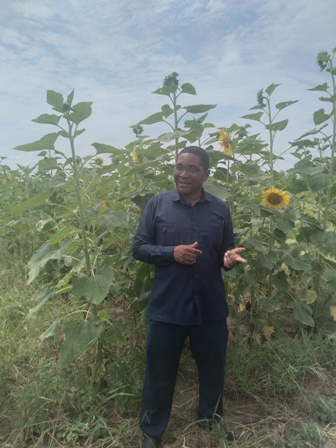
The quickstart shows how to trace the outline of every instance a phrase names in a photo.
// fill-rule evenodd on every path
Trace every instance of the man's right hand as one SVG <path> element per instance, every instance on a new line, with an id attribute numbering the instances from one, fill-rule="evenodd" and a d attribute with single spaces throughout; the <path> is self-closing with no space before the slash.
<path id="1" fill-rule="evenodd" d="M 175 261 L 181 264 L 188 264 L 188 265 L 196 263 L 197 256 L 203 253 L 202 252 L 201 250 L 197 249 L 198 243 L 199 242 L 196 242 L 190 245 L 179 245 L 174 248 L 173 256 L 174 256 Z"/>

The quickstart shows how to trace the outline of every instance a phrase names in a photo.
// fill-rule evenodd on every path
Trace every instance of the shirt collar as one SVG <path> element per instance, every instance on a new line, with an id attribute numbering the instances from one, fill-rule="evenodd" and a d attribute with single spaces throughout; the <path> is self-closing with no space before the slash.
<path id="1" fill-rule="evenodd" d="M 186 203 L 185 199 L 183 198 L 177 189 L 176 189 L 172 191 L 172 195 L 171 200 L 175 202 L 177 201 L 181 201 L 182 203 Z M 201 202 L 210 201 L 211 199 L 211 198 L 207 192 L 202 188 L 201 197 L 199 201 L 197 202 Z"/>

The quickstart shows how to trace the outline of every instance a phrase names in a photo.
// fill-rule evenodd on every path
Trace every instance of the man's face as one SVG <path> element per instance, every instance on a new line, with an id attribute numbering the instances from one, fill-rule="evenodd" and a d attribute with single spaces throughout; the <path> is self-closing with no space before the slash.
<path id="1" fill-rule="evenodd" d="M 182 153 L 178 158 L 176 163 L 176 167 L 174 170 L 174 180 L 177 188 L 181 195 L 187 198 L 196 195 L 200 193 L 203 185 L 203 182 L 207 180 L 209 176 L 209 170 L 205 171 L 202 165 L 199 156 L 189 153 Z"/>

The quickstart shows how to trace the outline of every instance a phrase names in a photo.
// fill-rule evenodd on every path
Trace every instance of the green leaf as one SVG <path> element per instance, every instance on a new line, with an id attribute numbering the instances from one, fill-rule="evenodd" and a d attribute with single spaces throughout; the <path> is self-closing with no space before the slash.
<path id="1" fill-rule="evenodd" d="M 266 297 L 261 300 L 262 304 L 263 307 L 266 312 L 273 312 L 280 309 L 280 303 L 278 298 L 274 295 L 270 297 Z"/>
<path id="2" fill-rule="evenodd" d="M 205 190 L 210 193 L 218 197 L 224 201 L 226 201 L 229 195 L 227 188 L 218 184 L 214 184 L 214 183 L 209 182 L 204 185 Z"/>
<path id="3" fill-rule="evenodd" d="M 192 114 L 203 113 L 208 111 L 216 107 L 216 105 L 211 105 L 201 104 L 199 105 L 195 105 L 187 106 L 183 107 L 187 112 Z"/>
<path id="4" fill-rule="evenodd" d="M 73 106 L 71 113 L 67 115 L 67 118 L 74 123 L 78 125 L 78 124 L 86 119 L 91 115 L 92 111 L 92 102 L 81 102 Z"/>
<path id="5" fill-rule="evenodd" d="M 323 91 L 327 92 L 329 88 L 328 84 L 326 83 L 322 84 L 320 84 L 313 88 L 307 89 L 309 91 Z"/>
<path id="6" fill-rule="evenodd" d="M 313 114 L 314 124 L 317 125 L 318 125 L 330 119 L 330 114 L 326 114 L 324 109 L 321 109 L 317 111 Z"/>
<path id="7" fill-rule="evenodd" d="M 61 187 L 67 183 L 67 181 L 64 177 L 60 176 L 53 176 L 49 182 L 48 182 L 47 186 L 53 188 Z"/>
<path id="8" fill-rule="evenodd" d="M 79 274 L 73 277 L 72 281 L 73 289 L 74 294 L 78 297 L 85 297 L 89 299 L 91 303 L 98 305 L 104 300 L 109 292 L 110 286 L 113 280 L 113 270 L 109 265 L 98 270 L 96 274 L 90 277 L 84 274 Z"/>
<path id="9" fill-rule="evenodd" d="M 294 304 L 294 315 L 296 319 L 297 320 L 301 323 L 308 326 L 313 327 L 315 326 L 315 323 L 312 317 L 312 310 L 310 306 L 305 303 L 301 301 L 296 300 Z"/>
<path id="10" fill-rule="evenodd" d="M 163 121 L 163 114 L 162 112 L 158 112 L 149 116 L 145 119 L 139 122 L 138 124 L 141 125 L 143 124 L 148 125 L 154 124 L 159 122 Z"/>
<path id="11" fill-rule="evenodd" d="M 275 106 L 279 111 L 289 106 L 298 102 L 298 100 L 293 100 L 295 101 L 291 101 L 281 102 L 275 105 Z"/>
<path id="12" fill-rule="evenodd" d="M 257 112 L 259 113 L 249 114 L 245 115 L 240 118 L 242 118 L 246 119 L 253 120 L 260 122 L 261 120 L 261 118 L 263 114 L 263 112 Z"/>
<path id="13" fill-rule="evenodd" d="M 41 335 L 39 337 L 42 341 L 48 338 L 53 336 L 57 331 L 60 325 L 60 320 L 58 319 L 56 319 L 48 329 Z"/>
<path id="14" fill-rule="evenodd" d="M 267 93 L 270 97 L 274 91 L 280 84 L 273 84 L 272 82 L 272 84 L 268 86 L 265 90 L 266 94 Z"/>
<path id="15" fill-rule="evenodd" d="M 24 321 L 28 321 L 46 302 L 53 294 L 53 289 L 49 286 L 48 286 L 40 292 L 36 299 L 36 306 L 33 308 L 29 309 L 28 315 L 26 317 Z"/>
<path id="16" fill-rule="evenodd" d="M 274 269 L 277 259 L 276 255 L 273 251 L 267 252 L 269 253 L 258 252 L 258 261 L 267 271 L 271 271 Z M 260 250 L 260 246 L 259 244 L 259 248 Z"/>
<path id="17" fill-rule="evenodd" d="M 164 133 L 157 137 L 158 141 L 166 143 L 170 143 L 169 142 L 174 140 L 175 139 L 179 139 L 180 137 L 184 137 L 188 135 L 190 131 L 173 131 L 175 132 Z"/>
<path id="18" fill-rule="evenodd" d="M 177 88 L 175 85 L 171 84 L 172 85 L 166 85 L 161 88 L 158 89 L 152 92 L 154 94 L 158 94 L 162 95 L 169 96 L 174 92 L 175 92 Z"/>
<path id="19" fill-rule="evenodd" d="M 296 214 L 295 210 L 291 209 L 287 209 L 283 211 L 281 211 L 274 216 L 274 220 L 278 229 L 285 233 L 287 233 L 294 229 L 296 221 Z"/>
<path id="20" fill-rule="evenodd" d="M 35 119 L 32 120 L 33 122 L 42 124 L 46 124 L 57 125 L 59 122 L 61 118 L 61 116 L 52 114 L 43 114 L 41 115 Z"/>
<path id="21" fill-rule="evenodd" d="M 302 249 L 303 251 L 303 246 L 293 246 L 284 254 L 283 259 L 282 261 L 294 270 L 297 271 L 301 271 L 308 272 L 310 269 L 310 264 L 309 264 L 301 259 L 300 260 L 301 254 L 300 256 Z"/>
<path id="22" fill-rule="evenodd" d="M 61 347 L 59 357 L 60 367 L 63 368 L 67 367 L 80 353 L 85 353 L 96 343 L 100 336 L 103 328 L 103 324 L 98 316 L 93 316 L 89 319 L 81 322 L 71 321 L 67 323 L 64 330 L 65 336 L 65 341 Z"/>
<path id="23" fill-rule="evenodd" d="M 183 93 L 187 93 L 190 94 L 195 95 L 197 94 L 195 89 L 193 85 L 189 83 L 185 83 L 181 85 L 181 90 Z"/>
<path id="24" fill-rule="evenodd" d="M 167 104 L 166 104 L 161 107 L 161 108 L 163 115 L 165 118 L 169 117 L 174 112 L 172 108 Z"/>
<path id="25" fill-rule="evenodd" d="M 336 181 L 336 179 L 334 175 L 323 173 L 318 173 L 307 178 L 307 182 L 312 191 L 316 193 L 329 187 L 335 185 Z"/>
<path id="26" fill-rule="evenodd" d="M 288 123 L 288 119 L 286 119 L 275 123 L 273 123 L 270 125 L 266 125 L 265 127 L 270 130 L 273 131 L 281 131 L 285 129 L 287 127 Z"/>
<path id="27" fill-rule="evenodd" d="M 282 291 L 288 291 L 289 287 L 288 281 L 287 278 L 287 274 L 283 271 L 279 271 L 278 273 L 272 276 L 273 285 L 279 290 Z"/>
<path id="28" fill-rule="evenodd" d="M 52 133 L 44 136 L 39 140 L 34 142 L 22 145 L 16 146 L 14 149 L 16 150 L 28 152 L 47 150 L 51 150 L 55 148 L 54 147 L 56 141 L 60 134 L 61 133 Z"/>
<path id="29" fill-rule="evenodd" d="M 332 231 L 325 231 L 316 229 L 311 232 L 309 236 L 311 241 L 314 245 L 319 253 L 325 258 L 332 261 L 332 262 L 336 263 L 336 232 Z"/>
<path id="30" fill-rule="evenodd" d="M 42 171 L 47 171 L 51 170 L 59 168 L 58 167 L 58 160 L 55 158 L 44 158 L 38 162 L 39 170 Z"/>
<path id="31" fill-rule="evenodd" d="M 53 109 L 59 112 L 63 113 L 63 101 L 64 103 L 63 97 L 60 93 L 50 90 L 48 90 L 47 93 L 47 103 L 52 106 L 53 106 Z"/>
<path id="32" fill-rule="evenodd" d="M 96 155 L 103 154 L 111 154 L 115 156 L 120 156 L 125 154 L 125 151 L 122 150 L 117 148 L 110 145 L 103 144 L 99 143 L 93 143 L 92 145 L 96 150 Z"/>
<path id="33" fill-rule="evenodd" d="M 74 91 L 73 89 L 67 97 L 67 105 L 71 107 L 72 105 L 73 100 L 74 96 Z"/>
<path id="34" fill-rule="evenodd" d="M 48 193 L 40 193 L 33 196 L 26 201 L 23 202 L 15 206 L 11 206 L 6 210 L 6 214 L 0 219 L 2 220 L 7 217 L 10 216 L 12 217 L 20 215 L 29 210 L 36 209 L 42 206 L 46 205 L 46 201 L 50 198 L 50 192 L 46 192 Z"/>
<path id="35" fill-rule="evenodd" d="M 40 271 L 46 264 L 49 260 L 60 260 L 66 251 L 67 247 L 70 245 L 71 241 L 69 240 L 63 242 L 58 249 L 52 250 L 53 246 L 48 242 L 42 245 L 33 255 L 30 259 L 28 263 L 28 285 L 36 278 Z"/>
<path id="36" fill-rule="evenodd" d="M 315 166 L 309 159 L 305 158 L 306 159 L 301 160 L 294 165 L 295 170 L 299 173 L 301 174 L 305 174 L 311 176 L 315 175 L 316 174 L 320 175 L 323 171 L 323 167 L 319 166 Z"/>

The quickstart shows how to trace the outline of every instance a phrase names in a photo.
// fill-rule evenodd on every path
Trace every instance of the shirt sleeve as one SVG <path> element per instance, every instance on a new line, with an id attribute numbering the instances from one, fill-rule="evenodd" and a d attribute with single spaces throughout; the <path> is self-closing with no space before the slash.
<path id="1" fill-rule="evenodd" d="M 147 204 L 144 210 L 137 230 L 133 242 L 133 255 L 135 259 L 151 264 L 162 265 L 171 265 L 174 261 L 173 251 L 175 246 L 165 246 L 156 244 L 155 205 L 154 201 L 150 200 Z"/>
<path id="2" fill-rule="evenodd" d="M 224 267 L 224 256 L 225 252 L 234 248 L 235 246 L 234 241 L 234 237 L 233 226 L 230 211 L 228 206 L 226 205 L 224 214 L 225 218 L 224 223 L 224 230 L 223 235 L 222 248 L 220 254 L 220 262 L 225 271 L 227 271 L 232 270 Z"/>

